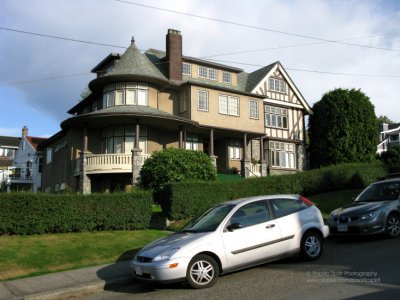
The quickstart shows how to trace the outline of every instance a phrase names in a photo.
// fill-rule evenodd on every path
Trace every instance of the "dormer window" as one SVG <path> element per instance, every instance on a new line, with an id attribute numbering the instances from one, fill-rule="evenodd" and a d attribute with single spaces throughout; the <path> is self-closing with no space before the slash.
<path id="1" fill-rule="evenodd" d="M 204 78 L 217 81 L 216 80 L 218 79 L 218 72 L 216 69 L 208 68 L 203 66 L 199 66 L 198 69 L 198 75 L 200 78 Z"/>
<path id="2" fill-rule="evenodd" d="M 148 98 L 148 86 L 146 83 L 128 82 L 124 82 L 122 83 L 110 84 L 104 87 L 103 100 L 103 108 L 120 105 L 136 105 L 147 106 Z"/>
<path id="3" fill-rule="evenodd" d="M 188 63 L 182 63 L 182 73 L 183 75 L 187 75 L 191 76 L 192 72 L 191 69 L 192 65 Z"/>
<path id="4" fill-rule="evenodd" d="M 286 93 L 286 85 L 285 81 L 281 80 L 282 79 L 269 78 L 269 87 L 270 91 L 280 92 L 282 93 Z"/>
<path id="5" fill-rule="evenodd" d="M 232 77 L 230 72 L 228 72 L 224 71 L 223 74 L 222 79 L 223 83 L 231 84 L 232 82 Z"/>

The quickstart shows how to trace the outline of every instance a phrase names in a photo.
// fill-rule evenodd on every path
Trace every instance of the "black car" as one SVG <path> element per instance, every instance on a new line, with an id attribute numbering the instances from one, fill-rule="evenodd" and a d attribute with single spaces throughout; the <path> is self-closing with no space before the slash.
<path id="1" fill-rule="evenodd" d="M 395 178 L 398 176 L 388 176 L 370 185 L 357 196 L 353 203 L 334 210 L 329 215 L 328 223 L 331 235 L 364 235 L 384 233 L 389 237 L 393 238 L 400 236 L 400 201 L 399 197 L 400 191 L 400 178 Z"/>

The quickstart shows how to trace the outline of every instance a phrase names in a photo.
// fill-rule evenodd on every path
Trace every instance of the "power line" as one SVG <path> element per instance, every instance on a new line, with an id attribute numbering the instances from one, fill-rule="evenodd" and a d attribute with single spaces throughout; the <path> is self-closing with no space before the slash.
<path id="1" fill-rule="evenodd" d="M 38 79 L 31 80 L 19 81 L 7 83 L 0 83 L 0 86 L 10 86 L 26 84 L 30 83 L 34 83 L 44 81 L 61 79 L 65 78 L 81 76 L 86 75 L 92 74 L 87 72 L 86 72 L 84 73 L 79 73 L 63 75 L 56 76 Z"/>
<path id="2" fill-rule="evenodd" d="M 96 45 L 110 47 L 125 49 L 128 47 L 109 44 L 94 42 L 85 40 L 81 40 L 70 38 L 58 36 L 44 34 L 21 30 L 13 29 L 12 28 L 0 27 L 1 30 L 4 30 L 14 32 L 31 35 L 42 37 L 69 41 L 81 43 Z"/>
<path id="3" fill-rule="evenodd" d="M 358 47 L 371 49 L 389 51 L 394 51 L 398 52 L 400 49 L 393 49 L 389 48 L 377 47 L 367 45 L 363 45 L 328 39 L 312 36 L 294 33 L 277 30 L 258 26 L 241 23 L 220 19 L 188 13 L 180 11 L 163 8 L 158 7 L 129 1 L 121 0 L 114 0 L 114 1 L 132 5 L 148 8 L 156 10 L 168 12 L 177 14 L 211 21 L 233 25 L 242 27 L 249 28 L 281 34 L 291 36 L 311 39 L 331 43 L 341 44 L 344 45 Z"/>

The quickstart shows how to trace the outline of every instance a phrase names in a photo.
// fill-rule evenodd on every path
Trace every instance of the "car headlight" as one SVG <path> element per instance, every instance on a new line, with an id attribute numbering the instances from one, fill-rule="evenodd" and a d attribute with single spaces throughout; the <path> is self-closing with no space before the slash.
<path id="1" fill-rule="evenodd" d="M 370 220 L 376 217 L 378 213 L 378 211 L 374 211 L 370 212 L 361 216 L 361 220 Z"/>
<path id="2" fill-rule="evenodd" d="M 165 250 L 155 257 L 154 257 L 152 261 L 163 261 L 171 259 L 171 257 L 180 249 L 178 248 L 174 248 L 166 250 Z"/>

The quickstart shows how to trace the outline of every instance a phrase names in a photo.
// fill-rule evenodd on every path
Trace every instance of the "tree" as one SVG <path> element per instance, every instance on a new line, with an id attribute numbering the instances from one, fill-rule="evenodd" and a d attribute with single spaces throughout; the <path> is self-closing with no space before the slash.
<path id="1" fill-rule="evenodd" d="M 391 147 L 386 151 L 381 154 L 380 158 L 388 167 L 392 169 L 396 167 L 398 170 L 400 166 L 400 146 L 396 145 Z"/>
<path id="2" fill-rule="evenodd" d="M 308 130 L 310 141 L 309 151 L 310 155 L 310 166 L 313 168 L 347 162 L 369 162 L 375 159 L 376 148 L 378 141 L 378 135 L 376 129 L 376 116 L 374 111 L 374 107 L 367 96 L 359 90 L 351 89 L 351 90 L 339 88 L 324 94 L 321 100 L 314 104 L 313 109 L 314 114 L 310 116 Z"/>
<path id="3" fill-rule="evenodd" d="M 216 180 L 216 171 L 209 156 L 203 152 L 190 150 L 171 148 L 169 148 L 162 151 L 157 151 L 152 154 L 152 156 L 145 161 L 140 171 L 140 184 L 142 187 L 157 190 L 161 189 L 169 182 L 175 182 L 189 180 Z"/>
<path id="4" fill-rule="evenodd" d="M 80 94 L 80 98 L 82 98 L 78 101 L 82 101 L 83 100 L 91 94 L 91 92 L 89 88 L 87 87 L 85 88 L 84 88 Z"/>

